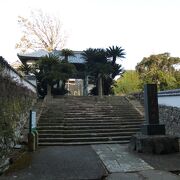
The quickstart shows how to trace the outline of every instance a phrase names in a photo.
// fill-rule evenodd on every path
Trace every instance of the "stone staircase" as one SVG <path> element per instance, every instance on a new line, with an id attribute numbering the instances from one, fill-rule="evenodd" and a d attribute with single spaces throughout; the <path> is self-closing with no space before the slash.
<path id="1" fill-rule="evenodd" d="M 51 102 L 48 102 L 47 107 L 44 111 L 41 116 L 38 124 L 39 140 L 39 145 L 76 145 L 89 144 L 112 143 L 128 143 L 130 139 L 131 135 L 139 131 L 140 126 L 144 121 L 143 117 L 139 113 L 128 101 L 125 97 L 104 97 L 100 99 L 97 97 L 67 96 L 65 97 L 57 97 L 52 99 Z"/>

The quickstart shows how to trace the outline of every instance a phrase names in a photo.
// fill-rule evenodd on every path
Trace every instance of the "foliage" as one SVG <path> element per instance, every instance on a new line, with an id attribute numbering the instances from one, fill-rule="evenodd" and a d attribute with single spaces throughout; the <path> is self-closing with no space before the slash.
<path id="1" fill-rule="evenodd" d="M 119 95 L 124 94 L 128 94 L 141 91 L 140 86 L 140 82 L 141 84 L 138 73 L 136 71 L 130 70 L 128 71 L 127 71 L 118 79 L 117 80 L 115 86 L 114 84 L 114 89 L 116 96 L 117 94 Z"/>
<path id="2" fill-rule="evenodd" d="M 26 75 L 28 75 L 32 70 L 31 66 L 27 64 L 21 64 L 23 65 L 19 66 L 17 70 L 25 74 Z"/>
<path id="3" fill-rule="evenodd" d="M 10 65 L 8 63 L 1 55 L 0 57 L 0 72 L 2 72 L 5 67 Z"/>
<path id="4" fill-rule="evenodd" d="M 171 57 L 169 53 L 162 53 L 164 54 L 152 55 L 151 56 L 146 58 L 146 57 L 139 63 L 137 64 L 136 69 L 142 82 L 141 85 L 142 86 L 146 83 L 153 83 L 157 84 L 160 90 L 170 89 L 175 88 L 179 88 L 179 71 L 175 69 L 175 64 L 176 66 L 179 62 L 180 64 L 180 58 L 176 57 Z"/>
<path id="5" fill-rule="evenodd" d="M 40 9 L 39 11 L 37 11 L 31 12 L 31 16 L 28 18 L 20 16 L 18 18 L 18 23 L 22 29 L 23 34 L 19 42 L 19 43 L 16 44 L 16 48 L 20 49 L 24 54 L 28 49 L 44 49 L 48 51 L 51 51 L 58 48 L 62 48 L 63 47 L 65 43 L 66 37 L 64 34 L 62 26 L 59 19 L 42 12 Z"/>
<path id="6" fill-rule="evenodd" d="M 45 56 L 41 58 L 40 59 L 35 65 L 33 69 L 35 70 L 33 71 L 37 79 L 38 83 L 38 87 L 39 93 L 43 96 L 47 94 L 47 85 L 49 85 L 52 87 L 57 84 L 58 87 L 56 87 L 61 89 L 57 90 L 53 90 L 52 92 L 66 93 L 65 87 L 65 83 L 71 76 L 73 74 L 76 72 L 75 66 L 74 65 L 69 63 L 66 61 L 59 60 L 59 57 L 55 55 L 51 54 L 47 55 L 49 56 Z M 61 87 L 59 87 L 59 82 L 61 82 Z"/>
<path id="7" fill-rule="evenodd" d="M 115 46 L 111 46 L 113 47 L 110 47 L 106 49 L 108 57 L 112 58 L 112 64 L 114 65 L 116 61 L 117 56 L 118 57 L 123 58 L 125 58 L 126 53 L 124 51 L 126 50 L 122 49 L 122 47 Z"/>
<path id="8" fill-rule="evenodd" d="M 64 56 L 64 60 L 67 61 L 68 61 L 68 57 L 70 56 L 74 56 L 74 52 L 72 50 L 68 49 L 62 49 L 61 51 L 61 55 Z"/>
<path id="9" fill-rule="evenodd" d="M 90 76 L 91 77 L 91 81 L 94 83 L 95 87 L 91 90 L 91 94 L 96 95 L 98 94 L 98 90 L 100 85 L 99 83 L 101 77 L 102 80 L 102 84 L 103 92 L 104 95 L 114 94 L 113 93 L 112 85 L 114 84 L 114 79 L 116 75 L 119 75 L 123 73 L 123 69 L 122 69 L 121 65 L 120 65 L 116 63 L 116 59 L 117 57 L 121 57 L 124 58 L 125 52 L 124 54 L 124 49 L 116 47 L 112 46 L 114 47 L 104 50 L 105 49 L 96 49 L 90 48 L 84 51 L 83 51 L 82 55 L 86 62 L 86 66 L 87 72 Z"/>

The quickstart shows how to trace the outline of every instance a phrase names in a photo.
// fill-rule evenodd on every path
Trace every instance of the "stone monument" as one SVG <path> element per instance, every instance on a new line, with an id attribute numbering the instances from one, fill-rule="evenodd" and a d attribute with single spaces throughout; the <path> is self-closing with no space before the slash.
<path id="1" fill-rule="evenodd" d="M 165 125 L 159 123 L 159 113 L 158 106 L 157 89 L 157 85 L 155 84 L 146 84 L 144 87 L 144 98 L 145 118 L 145 122 L 142 126 L 141 128 L 141 132 L 131 137 L 130 144 L 129 146 L 131 150 L 134 150 L 138 152 L 145 153 L 163 154 L 179 152 L 179 144 L 178 137 L 167 135 L 165 135 Z"/>
<path id="2" fill-rule="evenodd" d="M 165 135 L 165 125 L 159 124 L 159 112 L 158 107 L 157 90 L 157 86 L 154 84 L 146 84 L 144 87 L 144 99 L 145 117 L 145 123 L 142 127 L 141 132 L 146 135 Z"/>

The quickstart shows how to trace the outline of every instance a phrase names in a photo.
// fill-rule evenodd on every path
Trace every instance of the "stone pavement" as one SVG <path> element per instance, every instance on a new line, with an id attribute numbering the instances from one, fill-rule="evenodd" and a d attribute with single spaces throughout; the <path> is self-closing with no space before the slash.
<path id="1" fill-rule="evenodd" d="M 133 154 L 129 152 L 128 151 L 127 146 L 123 145 L 115 144 L 106 144 L 102 145 L 93 145 L 93 148 L 99 156 L 102 161 L 105 165 L 107 169 L 110 173 L 121 172 L 131 172 L 145 170 L 153 169 L 153 167 L 152 167 L 143 160 L 137 157 Z"/>
<path id="2" fill-rule="evenodd" d="M 105 180 L 145 180 L 180 180 L 180 176 L 178 176 L 167 171 L 175 171 L 180 170 L 180 153 L 175 154 L 163 155 L 157 155 L 143 154 L 130 152 L 127 145 L 113 144 L 106 144 L 102 145 L 94 145 L 92 146 L 93 148 L 99 156 L 102 161 L 107 169 L 109 173 Z"/>
<path id="3" fill-rule="evenodd" d="M 157 170 L 146 170 L 144 171 L 137 172 L 131 173 L 114 173 L 109 175 L 106 179 L 107 180 L 180 180 L 180 176 L 179 178 L 178 176 L 168 172 Z"/>
<path id="4" fill-rule="evenodd" d="M 49 147 L 43 147 L 38 149 L 37 151 L 28 155 L 32 155 L 32 159 L 28 166 L 23 169 L 12 172 L 11 171 L 6 175 L 0 176 L 0 180 L 90 180 L 88 179 L 95 180 L 100 180 L 102 176 L 106 175 L 106 171 L 100 160 L 97 155 L 90 146 L 53 146 Z"/>
<path id="5" fill-rule="evenodd" d="M 32 153 L 27 153 L 29 162 L 21 169 L 10 170 L 6 175 L 0 176 L 0 180 L 146 180 L 180 180 L 180 176 L 173 174 L 167 171 L 176 171 L 180 170 L 180 153 L 167 155 L 148 155 L 130 152 L 129 151 L 127 145 L 113 144 L 101 144 L 103 145 L 81 146 L 59 146 L 43 147 L 39 148 L 36 152 Z"/>

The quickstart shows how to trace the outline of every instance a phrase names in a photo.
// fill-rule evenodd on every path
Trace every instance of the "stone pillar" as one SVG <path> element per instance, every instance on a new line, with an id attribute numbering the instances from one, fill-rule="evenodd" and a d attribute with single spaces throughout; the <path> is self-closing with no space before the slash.
<path id="1" fill-rule="evenodd" d="M 102 79 L 101 74 L 98 74 L 98 96 L 101 97 L 103 96 L 102 81 Z"/>
<path id="2" fill-rule="evenodd" d="M 83 83 L 83 96 L 88 96 L 88 75 L 85 75 L 85 77 Z"/>
<path id="3" fill-rule="evenodd" d="M 159 124 L 159 113 L 158 106 L 157 89 L 157 85 L 155 84 L 146 84 L 144 87 L 144 98 L 145 116 L 145 123 L 142 127 L 142 133 L 148 135 L 164 135 L 165 133 L 165 125 L 161 124 Z"/>
<path id="4" fill-rule="evenodd" d="M 154 84 L 146 84 L 144 90 L 144 97 L 145 117 L 145 123 L 142 127 L 141 129 L 141 133 L 140 133 L 133 135 L 130 141 L 129 148 L 138 152 L 143 153 L 163 154 L 180 152 L 179 151 L 179 144 L 178 137 L 167 135 L 165 135 L 165 125 L 159 124 L 159 114 L 158 107 L 157 90 L 157 86 Z"/>
<path id="5" fill-rule="evenodd" d="M 159 124 L 159 113 L 158 106 L 157 89 L 157 85 L 155 84 L 146 84 L 144 87 L 144 98 L 145 116 L 145 124 L 143 125 L 141 130 L 143 134 L 148 135 L 165 135 L 165 125 Z"/>

